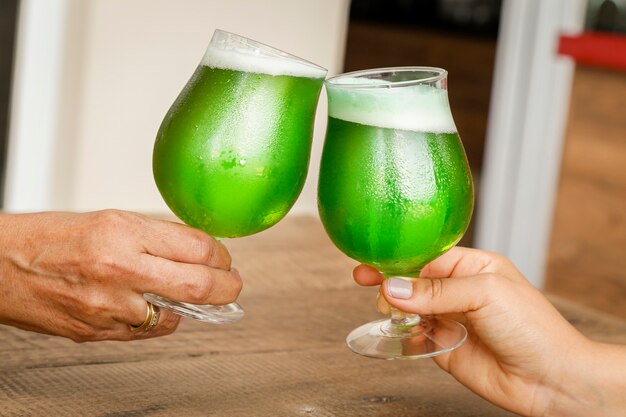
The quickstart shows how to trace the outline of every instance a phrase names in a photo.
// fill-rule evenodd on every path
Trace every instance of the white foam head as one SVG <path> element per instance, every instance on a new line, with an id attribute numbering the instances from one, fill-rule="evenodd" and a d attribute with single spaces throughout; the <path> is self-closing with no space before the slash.
<path id="1" fill-rule="evenodd" d="M 386 128 L 437 133 L 453 133 L 457 131 L 448 102 L 447 91 L 427 85 L 413 85 L 394 87 L 390 87 L 388 82 L 375 79 L 353 78 L 341 78 L 341 84 L 327 83 L 327 87 L 329 102 L 329 116 L 356 123 Z M 346 87 L 342 88 L 341 85 L 359 85 L 359 87 Z M 372 84 L 373 88 L 368 88 L 363 84 Z M 374 85 L 388 85 L 385 87 L 374 87 Z"/>
<path id="2" fill-rule="evenodd" d="M 327 70 L 299 58 L 263 44 L 226 32 L 217 30 L 214 35 L 200 64 L 210 67 L 271 75 L 276 76 L 281 75 L 319 79 L 326 76 Z"/>

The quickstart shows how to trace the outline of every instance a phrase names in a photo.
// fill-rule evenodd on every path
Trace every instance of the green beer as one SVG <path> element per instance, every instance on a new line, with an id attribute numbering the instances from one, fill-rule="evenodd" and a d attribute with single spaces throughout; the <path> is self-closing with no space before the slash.
<path id="1" fill-rule="evenodd" d="M 326 73 L 325 69 L 289 54 L 252 40 L 217 29 L 201 62 L 167 113 L 158 131 L 153 153 L 153 174 L 160 193 L 173 212 L 186 223 L 219 238 L 241 237 L 253 234 L 272 226 L 288 213 L 301 191 L 307 175 L 316 106 Z M 147 293 L 143 296 L 149 303 L 197 320 L 220 324 L 236 322 L 244 316 L 243 309 L 236 303 L 221 305 L 197 305 L 166 298 L 158 294 Z"/>
<path id="2" fill-rule="evenodd" d="M 468 226 L 473 208 L 473 184 L 465 153 L 450 112 L 445 90 L 427 85 L 412 85 L 390 88 L 378 79 L 363 80 L 347 78 L 339 84 L 327 83 L 329 102 L 329 118 L 319 178 L 319 209 L 321 218 L 328 234 L 337 247 L 352 258 L 375 267 L 387 275 L 416 275 L 424 265 L 449 249 L 460 240 Z M 356 88 L 359 82 L 366 84 Z M 396 82 L 402 84 L 405 80 L 401 79 Z"/>
<path id="3" fill-rule="evenodd" d="M 327 232 L 336 246 L 353 259 L 373 266 L 388 275 L 411 275 L 417 273 L 424 265 L 456 244 L 467 228 L 472 210 L 472 183 L 463 148 L 457 133 L 432 133 L 384 128 L 360 124 L 330 117 L 321 167 L 319 189 L 319 211 Z"/>
<path id="4" fill-rule="evenodd" d="M 297 198 L 305 182 L 310 154 L 315 109 L 326 71 L 316 66 L 250 40 L 234 47 L 223 45 L 217 31 L 201 64 L 169 110 L 158 132 L 153 155 L 153 173 L 158 188 L 169 207 L 184 222 L 219 237 L 239 237 L 259 232 L 273 225 L 285 216 Z M 249 53 L 246 48 L 252 45 L 268 54 Z M 231 43 L 235 35 L 226 34 Z"/>
<path id="5" fill-rule="evenodd" d="M 447 72 L 443 69 L 427 67 L 397 67 L 360 71 L 337 76 L 326 80 L 329 117 L 319 176 L 318 203 L 320 216 L 327 233 L 338 248 L 353 259 L 377 268 L 386 277 L 399 276 L 407 280 L 415 279 L 423 267 L 456 244 L 467 229 L 473 209 L 473 184 L 466 156 L 450 110 L 447 95 Z M 347 344 L 353 352 L 369 357 L 387 359 L 432 357 L 455 349 L 465 342 L 467 331 L 463 325 L 453 320 L 430 316 L 421 317 L 391 308 L 390 318 L 366 323 L 353 330 L 346 338 Z"/>

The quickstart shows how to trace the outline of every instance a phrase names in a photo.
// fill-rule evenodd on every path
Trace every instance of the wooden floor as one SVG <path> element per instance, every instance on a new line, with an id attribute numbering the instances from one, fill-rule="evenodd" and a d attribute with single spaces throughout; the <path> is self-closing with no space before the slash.
<path id="1" fill-rule="evenodd" d="M 581 67 L 577 69 L 573 86 L 570 112 L 551 242 L 546 286 L 547 290 L 626 319 L 626 73 L 621 73 Z"/>

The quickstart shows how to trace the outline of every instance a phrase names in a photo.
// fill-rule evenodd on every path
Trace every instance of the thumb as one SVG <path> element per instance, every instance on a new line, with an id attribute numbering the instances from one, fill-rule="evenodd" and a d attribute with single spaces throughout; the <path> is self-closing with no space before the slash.
<path id="1" fill-rule="evenodd" d="M 390 277 L 383 282 L 383 294 L 388 303 L 402 311 L 424 315 L 454 313 L 464 313 L 479 310 L 498 297 L 502 280 L 497 274 L 487 273 L 473 276 L 452 278 L 438 279 Z"/>

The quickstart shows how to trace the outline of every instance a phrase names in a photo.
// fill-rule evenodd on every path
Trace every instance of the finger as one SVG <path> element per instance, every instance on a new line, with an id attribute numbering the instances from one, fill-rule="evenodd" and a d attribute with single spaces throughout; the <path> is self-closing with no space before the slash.
<path id="1" fill-rule="evenodd" d="M 353 276 L 355 280 L 359 285 L 366 286 L 371 286 L 380 285 L 384 278 L 382 274 L 377 270 L 369 265 L 361 264 L 356 267 L 353 272 Z"/>
<path id="2" fill-rule="evenodd" d="M 178 326 L 182 318 L 181 316 L 166 309 L 155 306 L 154 308 L 158 311 L 158 317 L 157 322 L 154 326 L 144 330 L 132 330 L 126 318 L 107 329 L 101 330 L 97 332 L 90 338 L 82 341 L 119 340 L 119 341 L 140 340 L 168 335 L 174 332 Z M 147 311 L 147 302 L 141 297 L 137 297 L 143 301 L 145 314 Z M 142 319 L 142 323 L 131 324 L 136 327 L 142 324 L 147 317 L 147 315 Z"/>
<path id="3" fill-rule="evenodd" d="M 140 331 L 130 332 L 130 340 L 140 340 L 157 337 L 165 336 L 173 333 L 181 322 L 182 316 L 160 307 L 159 312 L 159 318 L 157 324 L 152 328 L 146 331 Z"/>
<path id="4" fill-rule="evenodd" d="M 139 327 L 144 323 L 150 313 L 148 302 L 139 293 L 112 299 L 95 294 L 90 297 L 86 296 L 89 300 L 89 304 L 78 314 L 70 314 L 57 326 L 52 334 L 68 337 L 77 342 L 86 342 L 106 340 L 130 340 L 160 336 L 172 333 L 176 328 L 181 317 L 164 309 L 154 308 L 158 310 L 158 320 L 155 326 L 147 330 L 132 331 L 131 326 Z M 107 300 L 106 304 L 102 303 Z"/>
<path id="5" fill-rule="evenodd" d="M 213 268 L 203 265 L 176 262 L 146 254 L 140 258 L 140 269 L 143 279 L 133 281 L 134 289 L 139 293 L 153 293 L 173 300 L 186 302 L 194 304 L 212 304 L 216 305 L 227 304 L 234 301 L 238 296 L 242 288 L 242 280 L 237 270 L 226 271 L 222 269 Z"/>
<path id="6" fill-rule="evenodd" d="M 139 327 L 147 320 L 150 313 L 150 304 L 140 295 L 136 294 L 123 302 L 126 308 L 121 309 L 115 314 L 114 318 L 117 322 L 117 326 L 113 327 L 117 333 L 116 338 L 122 340 L 144 339 L 144 338 L 160 336 L 172 333 L 176 328 L 180 322 L 181 316 L 166 309 L 156 306 L 152 306 L 158 316 L 157 321 L 155 325 L 146 330 L 131 330 L 131 326 L 135 327 Z"/>
<path id="7" fill-rule="evenodd" d="M 117 313 L 115 319 L 118 321 L 131 326 L 138 327 L 142 325 L 150 313 L 149 303 L 140 295 L 134 294 L 130 299 L 126 301 L 126 308 Z"/>
<path id="8" fill-rule="evenodd" d="M 420 273 L 420 277 L 425 278 L 444 278 L 462 276 L 476 275 L 486 271 L 486 269 L 493 260 L 491 253 L 475 249 L 460 247 L 454 247 L 442 255 L 425 266 Z"/>
<path id="9" fill-rule="evenodd" d="M 506 279 L 496 274 L 480 274 L 480 275 L 450 279 L 430 279 L 418 278 L 411 281 L 393 277 L 386 280 L 383 284 L 383 294 L 386 300 L 393 306 L 403 311 L 425 315 L 451 313 L 467 313 L 476 311 L 486 306 L 501 295 L 504 287 L 501 282 Z"/>
<path id="10" fill-rule="evenodd" d="M 378 311 L 382 314 L 387 315 L 389 315 L 391 311 L 390 309 L 390 305 L 389 304 L 380 292 L 379 292 L 377 296 L 376 303 L 376 307 Z"/>
<path id="11" fill-rule="evenodd" d="M 231 263 L 230 254 L 223 244 L 207 234 L 191 227 L 178 223 L 148 219 L 148 232 L 146 232 L 144 246 L 147 253 L 174 261 L 187 263 L 202 264 L 230 271 Z"/>

